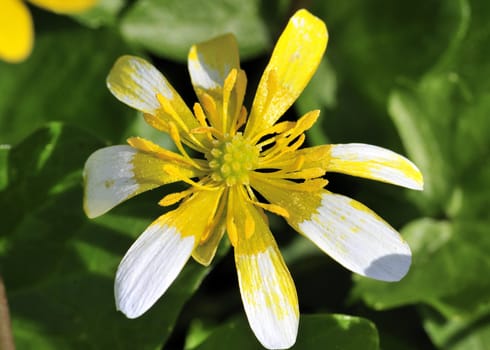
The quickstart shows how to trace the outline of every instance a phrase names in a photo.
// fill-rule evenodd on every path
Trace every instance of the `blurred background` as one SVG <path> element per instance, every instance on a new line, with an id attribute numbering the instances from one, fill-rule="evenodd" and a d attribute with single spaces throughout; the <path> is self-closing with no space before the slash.
<path id="1" fill-rule="evenodd" d="M 490 144 L 490 2 L 483 0 L 417 0 L 405 2 L 387 0 L 305 1 L 279 0 L 226 0 L 204 1 L 182 0 L 101 0 L 82 15 L 62 16 L 29 5 L 35 28 L 34 52 L 21 64 L 0 63 L 0 273 L 5 284 L 15 342 L 18 349 L 223 349 L 261 349 L 244 318 L 232 253 L 225 244 L 209 269 L 190 261 L 170 290 L 141 319 L 129 320 L 115 310 L 113 292 L 114 274 L 122 256 L 145 227 L 166 209 L 157 205 L 158 200 L 181 185 L 167 186 L 141 195 L 93 221 L 86 218 L 82 209 L 82 168 L 87 157 L 100 147 L 124 143 L 128 136 L 142 136 L 170 148 L 174 147 L 168 137 L 148 127 L 139 114 L 116 100 L 105 87 L 105 79 L 113 63 L 121 54 L 135 54 L 149 59 L 157 66 L 191 107 L 196 100 L 185 65 L 190 45 L 230 31 L 238 37 L 242 64 L 248 76 L 246 107 L 250 107 L 254 92 L 278 36 L 295 10 L 304 7 L 326 22 L 330 36 L 326 55 L 311 83 L 285 118 L 294 119 L 312 109 L 321 109 L 321 118 L 308 135 L 307 144 L 362 142 L 382 146 L 406 155 L 420 167 L 425 179 L 424 193 L 331 173 L 327 189 L 356 198 L 374 210 L 402 233 L 414 252 L 410 273 L 399 283 L 385 283 L 354 276 L 293 231 L 277 216 L 269 220 L 296 284 L 302 316 L 296 349 L 413 349 L 490 350 Z"/>

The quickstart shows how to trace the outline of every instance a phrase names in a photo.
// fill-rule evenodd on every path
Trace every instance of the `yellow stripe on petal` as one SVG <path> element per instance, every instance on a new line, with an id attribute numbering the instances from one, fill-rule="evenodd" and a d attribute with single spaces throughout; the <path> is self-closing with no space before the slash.
<path id="1" fill-rule="evenodd" d="M 274 48 L 271 59 L 264 72 L 259 84 L 252 108 L 249 121 L 245 131 L 246 136 L 251 137 L 272 126 L 296 100 L 310 80 L 317 68 L 325 51 L 328 39 L 328 34 L 324 22 L 305 10 L 300 10 L 293 15 Z"/>
<path id="2" fill-rule="evenodd" d="M 271 349 L 282 349 L 291 347 L 295 342 L 298 328 L 299 312 L 296 290 L 293 281 L 270 231 L 261 214 L 257 209 L 250 205 L 248 209 L 254 221 L 254 234 L 247 238 L 244 229 L 244 225 L 238 225 L 238 239 L 235 249 L 235 258 L 242 300 L 250 326 L 258 339 L 264 347 Z M 241 218 L 236 218 L 238 223 Z"/>
<path id="3" fill-rule="evenodd" d="M 38 6 L 51 11 L 59 13 L 64 13 L 68 14 L 75 13 L 80 13 L 87 10 L 96 4 L 97 0 L 27 0 Z"/>
<path id="4" fill-rule="evenodd" d="M 119 265 L 116 276 L 115 289 L 116 307 L 130 318 L 138 317 L 148 310 L 165 292 L 178 275 L 191 255 L 193 250 L 207 226 L 213 219 L 214 212 L 221 195 L 220 191 L 208 192 L 210 191 L 196 194 L 175 210 L 163 215 L 149 226 L 130 248 Z"/>
<path id="5" fill-rule="evenodd" d="M 326 170 L 371 179 L 401 186 L 412 189 L 423 190 L 423 178 L 419 169 L 411 162 L 406 158 L 392 151 L 376 146 L 364 144 L 339 144 L 335 145 L 330 145 L 329 160 Z"/>
<path id="6" fill-rule="evenodd" d="M 164 168 L 167 164 L 171 163 L 176 167 L 175 163 L 162 160 L 146 153 L 140 152 L 129 146 L 120 145 L 103 148 L 93 153 L 88 159 L 85 165 L 84 172 L 85 189 L 84 198 L 84 209 L 88 217 L 93 218 L 103 214 L 122 202 L 138 194 L 171 182 L 179 181 L 181 176 L 165 173 Z M 179 172 L 187 177 L 193 177 L 196 173 L 189 167 L 179 166 Z"/>
<path id="7" fill-rule="evenodd" d="M 227 34 L 208 41 L 197 44 L 191 47 L 188 57 L 188 67 L 193 85 L 196 93 L 211 123 L 211 125 L 221 132 L 228 132 L 233 124 L 238 120 L 244 97 L 246 86 L 246 77 L 244 72 L 240 68 L 238 48 L 235 37 L 231 34 Z"/>
<path id="8" fill-rule="evenodd" d="M 4 60 L 11 63 L 17 63 L 23 61 L 28 57 L 32 50 L 34 38 L 32 19 L 27 7 L 24 3 L 18 0 L 2 0 L 0 3 L 0 59 Z"/>

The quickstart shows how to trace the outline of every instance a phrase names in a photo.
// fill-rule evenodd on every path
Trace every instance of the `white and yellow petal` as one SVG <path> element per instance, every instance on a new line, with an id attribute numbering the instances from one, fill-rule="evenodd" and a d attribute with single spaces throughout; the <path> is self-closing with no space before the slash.
<path id="1" fill-rule="evenodd" d="M 367 207 L 360 203 L 350 198 L 323 190 L 316 192 L 305 192 L 295 190 L 296 184 L 283 180 L 266 182 L 255 179 L 252 185 L 269 201 L 284 208 L 289 214 L 288 223 L 299 232 L 307 237 L 326 253 L 349 270 L 364 276 L 385 281 L 398 281 L 407 273 L 411 263 L 411 252 L 408 245 L 392 227 Z"/>
<path id="2" fill-rule="evenodd" d="M 97 0 L 29 0 L 31 3 L 48 10 L 59 13 L 64 13 L 68 14 L 75 13 L 80 13 L 87 10 L 96 4 Z"/>
<path id="3" fill-rule="evenodd" d="M 411 254 L 410 247 L 392 227 L 367 207 L 356 201 L 344 196 L 324 191 L 321 195 L 321 203 L 309 218 L 297 222 L 298 230 L 306 236 L 322 250 L 345 267 L 352 271 L 364 276 L 383 281 L 397 281 L 404 277 L 408 271 L 411 263 Z M 293 215 L 292 220 L 299 220 Z"/>
<path id="4" fill-rule="evenodd" d="M 93 153 L 88 159 L 84 168 L 85 191 L 84 196 L 84 210 L 89 218 L 94 218 L 103 214 L 120 203 L 138 194 L 165 184 L 182 179 L 174 173 L 169 174 L 164 171 L 164 167 L 170 163 L 174 168 L 178 166 L 181 176 L 192 177 L 195 173 L 190 166 L 179 165 L 175 161 L 160 159 L 151 154 L 140 152 L 132 147 L 124 145 L 103 148 Z"/>
<path id="5" fill-rule="evenodd" d="M 228 131 L 234 121 L 238 119 L 241 110 L 246 87 L 246 76 L 244 71 L 240 69 L 238 46 L 235 37 L 231 34 L 227 34 L 192 46 L 188 56 L 188 67 L 194 89 L 203 107 L 212 126 L 224 133 Z"/>
<path id="6" fill-rule="evenodd" d="M 161 73 L 150 63 L 142 58 L 127 55 L 119 58 L 112 68 L 107 78 L 107 85 L 112 94 L 122 102 L 144 113 L 148 123 L 157 129 L 167 132 L 170 130 L 169 123 L 173 123 L 185 138 L 189 131 L 200 126 L 195 118 L 180 96 Z"/>
<path id="7" fill-rule="evenodd" d="M 339 144 L 329 145 L 329 151 L 326 158 L 328 162 L 326 170 L 332 172 L 337 172 L 360 177 L 376 180 L 401 186 L 412 189 L 419 190 L 423 190 L 423 177 L 419 169 L 410 161 L 406 158 L 394 152 L 384 148 L 373 145 L 354 143 L 352 144 Z"/>
<path id="8" fill-rule="evenodd" d="M 23 61 L 28 57 L 32 50 L 34 38 L 34 33 L 31 15 L 26 5 L 21 0 L 2 0 L 0 4 L 0 59 L 4 60 L 11 63 L 17 63 Z"/>
<path id="9" fill-rule="evenodd" d="M 249 204 L 243 204 L 248 207 L 244 209 L 254 222 L 253 226 L 245 223 L 246 217 L 243 212 L 236 212 L 235 219 L 237 231 L 237 240 L 235 246 L 235 258 L 241 294 L 245 310 L 250 326 L 257 338 L 264 347 L 271 349 L 282 349 L 291 347 L 295 343 L 297 334 L 299 315 L 297 296 L 294 283 L 269 229 L 262 216 L 257 209 Z M 246 233 L 246 227 L 253 231 Z"/>
<path id="10" fill-rule="evenodd" d="M 122 260 L 116 273 L 115 290 L 116 307 L 129 318 L 134 318 L 138 317 L 148 310 L 165 292 L 181 271 L 206 228 L 213 219 L 213 216 L 221 196 L 221 191 L 203 191 L 196 194 L 176 209 L 160 217 L 149 226 L 130 248 Z"/>
<path id="11" fill-rule="evenodd" d="M 328 34 L 324 22 L 305 10 L 300 10 L 292 16 L 274 48 L 271 59 L 266 68 L 260 81 L 250 114 L 250 118 L 245 131 L 246 136 L 252 137 L 271 126 L 277 121 L 296 100 L 310 80 L 317 68 L 325 51 L 328 39 Z"/>

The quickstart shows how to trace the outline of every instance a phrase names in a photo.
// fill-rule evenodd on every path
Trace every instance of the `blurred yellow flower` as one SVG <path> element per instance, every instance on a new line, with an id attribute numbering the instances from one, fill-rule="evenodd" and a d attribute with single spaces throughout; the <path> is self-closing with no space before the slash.
<path id="1" fill-rule="evenodd" d="M 125 200 L 145 191 L 173 182 L 182 181 L 190 185 L 188 189 L 165 196 L 159 204 L 165 207 L 181 202 L 177 208 L 161 216 L 148 227 L 130 248 L 120 264 L 116 275 L 115 294 L 117 308 L 130 318 L 138 317 L 148 310 L 165 292 L 191 256 L 204 266 L 210 263 L 225 232 L 233 246 L 241 296 L 250 325 L 261 344 L 270 349 L 287 348 L 295 344 L 299 318 L 299 309 L 295 286 L 270 230 L 264 210 L 282 216 L 291 226 L 348 269 L 365 276 L 386 281 L 397 281 L 405 275 L 411 263 L 411 250 L 394 229 L 361 203 L 325 190 L 327 172 L 340 172 L 395 184 L 414 189 L 423 189 L 422 174 L 409 160 L 389 150 L 365 144 L 333 144 L 299 149 L 305 140 L 305 133 L 317 120 L 320 111 L 311 111 L 296 121 L 278 121 L 299 96 L 316 70 L 326 48 L 328 36 L 325 24 L 305 10 L 300 10 L 291 18 L 277 43 L 259 84 L 249 116 L 243 104 L 247 81 L 245 73 L 240 67 L 237 44 L 233 35 L 226 35 L 192 46 L 187 63 L 198 100 L 191 111 L 161 73 L 147 61 L 133 56 L 123 56 L 116 62 L 107 79 L 109 90 L 121 101 L 142 112 L 150 125 L 170 135 L 179 152 L 169 151 L 143 138 L 133 137 L 128 140 L 129 145 L 112 146 L 96 151 L 87 160 L 84 171 L 85 185 L 84 209 L 90 218 L 101 215 Z M 194 159 L 194 154 L 204 155 Z"/>
<path id="2" fill-rule="evenodd" d="M 29 11 L 26 5 L 20 0 L 0 0 L 0 59 L 13 63 L 21 62 L 29 56 L 32 50 L 34 39 L 34 33 L 32 19 Z M 97 0 L 27 0 L 33 4 L 48 10 L 59 13 L 70 14 L 83 12 L 93 6 Z"/>

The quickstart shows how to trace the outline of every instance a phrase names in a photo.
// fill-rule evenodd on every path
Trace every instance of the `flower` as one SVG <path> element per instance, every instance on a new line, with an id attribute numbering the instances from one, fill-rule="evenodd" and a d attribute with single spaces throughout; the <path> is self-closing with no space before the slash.
<path id="1" fill-rule="evenodd" d="M 102 215 L 119 203 L 140 193 L 171 182 L 182 181 L 190 186 L 184 191 L 167 195 L 158 204 L 165 206 L 181 203 L 178 207 L 160 217 L 147 228 L 126 253 L 117 270 L 115 285 L 116 306 L 129 318 L 138 317 L 150 308 L 165 292 L 191 256 L 204 266 L 210 263 L 225 232 L 233 246 L 241 296 L 249 323 L 259 341 L 267 348 L 288 348 L 295 343 L 299 317 L 297 295 L 293 281 L 269 229 L 264 210 L 282 216 L 291 226 L 348 269 L 362 275 L 385 281 L 397 281 L 407 273 L 411 259 L 410 249 L 396 231 L 364 205 L 347 197 L 326 191 L 326 172 L 339 172 L 386 182 L 414 189 L 422 189 L 422 174 L 409 160 L 389 150 L 365 144 L 334 144 L 299 149 L 305 139 L 304 132 L 314 124 L 320 111 L 311 111 L 296 121 L 277 121 L 297 98 L 313 75 L 325 51 L 328 37 L 325 24 L 304 9 L 293 14 L 277 43 L 261 80 L 249 115 L 242 105 L 246 87 L 246 74 L 240 68 L 236 41 L 232 35 L 226 35 L 195 45 L 190 49 L 188 64 L 192 83 L 199 100 L 190 111 L 177 93 L 157 69 L 141 58 L 125 56 L 118 59 L 107 78 L 108 88 L 118 99 L 143 113 L 146 121 L 155 128 L 169 134 L 179 152 L 174 153 L 140 137 L 129 138 L 128 145 L 107 147 L 92 153 L 85 166 L 85 211 L 90 218 Z M 194 158 L 189 149 L 204 156 Z"/>
<path id="2" fill-rule="evenodd" d="M 32 18 L 26 5 L 20 0 L 2 0 L 0 7 L 0 59 L 13 63 L 21 62 L 29 56 L 32 50 L 34 38 Z M 94 5 L 97 0 L 29 0 L 31 3 L 43 8 L 54 12 L 70 14 L 84 11 Z"/>

